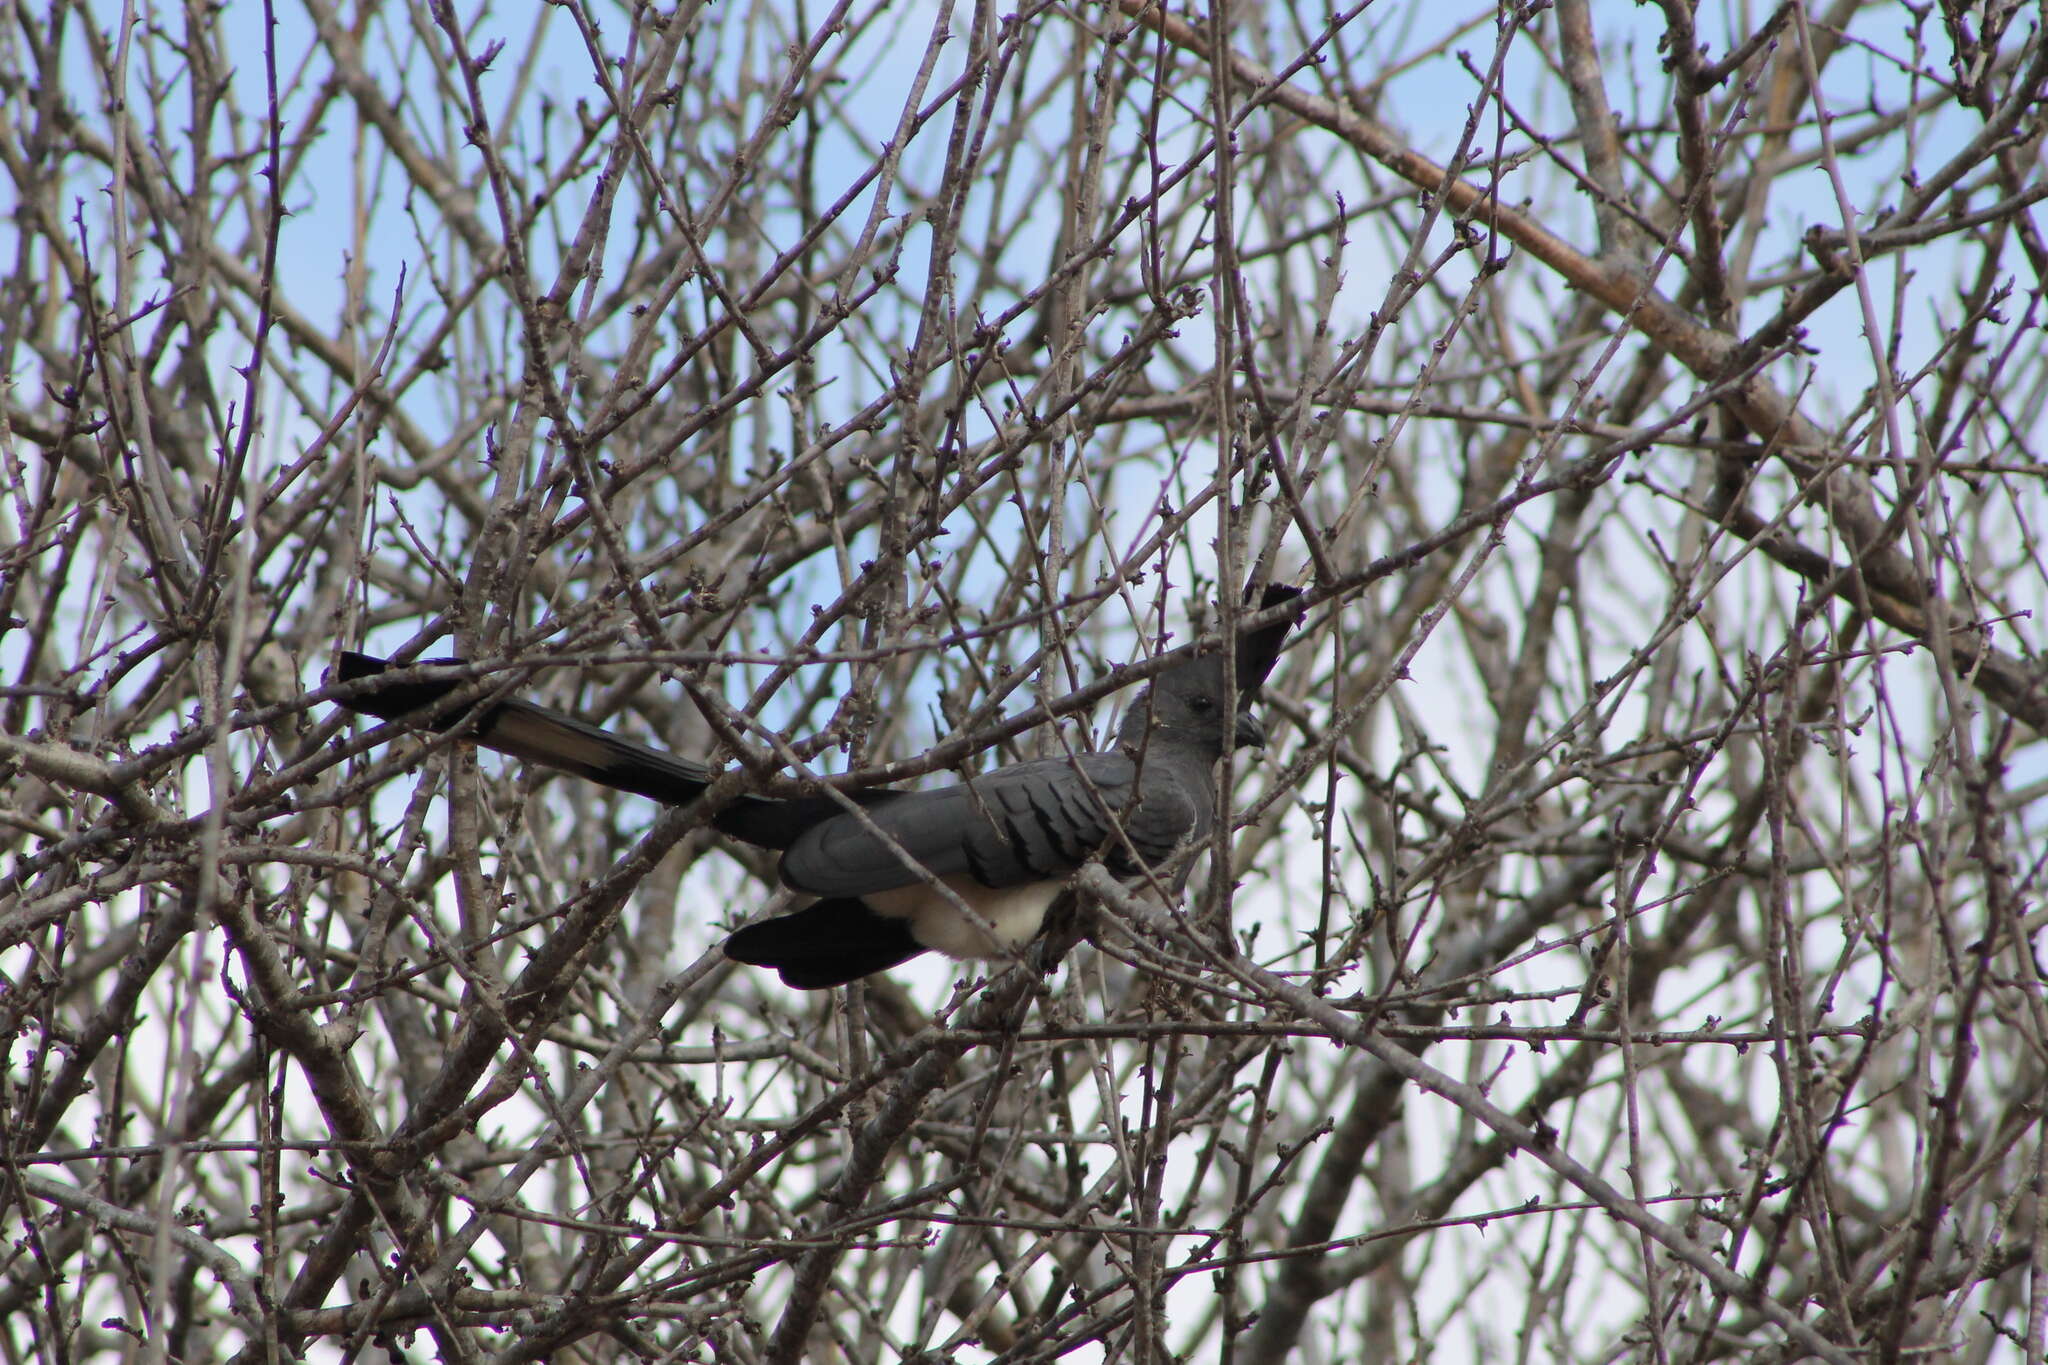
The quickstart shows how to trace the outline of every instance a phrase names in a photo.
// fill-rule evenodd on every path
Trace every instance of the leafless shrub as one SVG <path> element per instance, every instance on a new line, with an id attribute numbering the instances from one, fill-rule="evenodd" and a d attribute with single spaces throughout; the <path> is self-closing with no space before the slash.
<path id="1" fill-rule="evenodd" d="M 6 1359 L 165 1358 L 1288 1360 L 2040 1359 L 2044 1001 L 2033 943 L 2044 819 L 2042 606 L 2041 16 L 1969 5 L 1373 7 L 767 5 L 265 8 L 244 1 L 126 14 L 17 6 L 0 38 L 0 153 L 12 199 L 1 282 L 0 953 L 7 1231 L 0 1328 Z M 724 932 L 778 903 L 770 863 L 648 803 L 338 716 L 325 680 L 337 647 L 471 660 L 477 678 L 773 783 L 804 769 L 904 782 L 1091 741 L 1123 664 L 1236 627 L 1245 582 L 1303 582 L 1312 608 L 1266 690 L 1270 751 L 1234 762 L 1230 864 L 1164 917 L 1087 873 L 1079 918 L 1029 963 L 921 964 L 840 993 L 799 994 L 718 954 Z"/>

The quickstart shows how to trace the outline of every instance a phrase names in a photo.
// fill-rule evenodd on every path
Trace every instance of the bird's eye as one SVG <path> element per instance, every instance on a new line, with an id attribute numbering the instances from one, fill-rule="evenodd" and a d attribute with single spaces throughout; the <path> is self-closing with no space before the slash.
<path id="1" fill-rule="evenodd" d="M 1197 694 L 1189 699 L 1190 706 L 1197 711 L 1208 711 L 1214 708 L 1214 700 L 1206 695 Z"/>

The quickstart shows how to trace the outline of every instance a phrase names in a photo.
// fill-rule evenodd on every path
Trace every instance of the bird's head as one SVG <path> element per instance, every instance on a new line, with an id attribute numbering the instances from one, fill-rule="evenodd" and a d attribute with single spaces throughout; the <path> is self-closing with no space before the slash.
<path id="1" fill-rule="evenodd" d="M 1218 654 L 1187 659 L 1160 673 L 1124 716 L 1117 738 L 1126 747 L 1161 741 L 1208 751 L 1213 757 L 1220 757 L 1229 741 L 1237 747 L 1264 747 L 1267 739 L 1263 728 L 1250 710 L 1236 710 L 1232 724 L 1231 692 L 1225 686 L 1224 661 Z M 1226 728 L 1233 738 L 1226 742 Z"/>

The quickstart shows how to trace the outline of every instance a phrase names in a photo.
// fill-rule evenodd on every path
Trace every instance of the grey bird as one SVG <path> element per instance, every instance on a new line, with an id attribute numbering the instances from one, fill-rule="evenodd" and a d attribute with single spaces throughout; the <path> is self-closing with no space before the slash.
<path id="1" fill-rule="evenodd" d="M 1113 749 L 999 767 L 955 785 L 926 790 L 864 789 L 787 799 L 744 794 L 710 816 L 710 825 L 733 838 L 781 852 L 779 878 L 791 890 L 818 898 L 804 908 L 742 927 L 723 947 L 734 961 L 776 968 L 784 982 L 799 989 L 837 986 L 933 950 L 961 959 L 1004 957 L 1032 939 L 1067 880 L 1098 852 L 1113 875 L 1131 877 L 1166 869 L 1179 851 L 1209 837 L 1216 821 L 1215 765 L 1230 746 L 1263 746 L 1264 730 L 1228 694 L 1220 655 L 1185 658 L 1159 673 L 1124 716 Z M 677 806 L 695 801 L 721 774 L 709 766 L 628 741 L 574 717 L 517 699 L 418 718 L 437 729 L 467 726 L 466 738 L 516 757 Z M 337 703 L 347 709 L 388 720 L 436 706 L 464 684 L 431 679 L 388 683 Z M 1239 699 L 1247 704 L 1269 670 L 1291 621 L 1242 636 L 1238 649 Z M 372 656 L 344 651 L 338 663 L 342 681 L 373 679 L 392 666 Z M 1264 606 L 1293 597 L 1297 589 L 1269 588 Z M 1177 893 L 1189 870 L 1183 859 L 1170 887 Z"/>

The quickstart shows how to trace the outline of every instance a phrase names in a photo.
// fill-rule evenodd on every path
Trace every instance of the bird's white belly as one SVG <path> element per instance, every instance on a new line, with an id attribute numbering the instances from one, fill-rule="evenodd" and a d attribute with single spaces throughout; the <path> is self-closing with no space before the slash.
<path id="1" fill-rule="evenodd" d="M 932 887 L 923 883 L 864 895 L 860 898 L 879 915 L 909 920 L 911 932 L 920 944 L 957 959 L 999 957 L 1025 944 L 1038 932 L 1047 910 L 1064 885 L 1057 881 L 1034 882 L 1003 889 L 992 889 L 966 878 L 947 878 L 946 885 L 988 924 L 987 929 L 962 915 L 953 903 Z"/>

